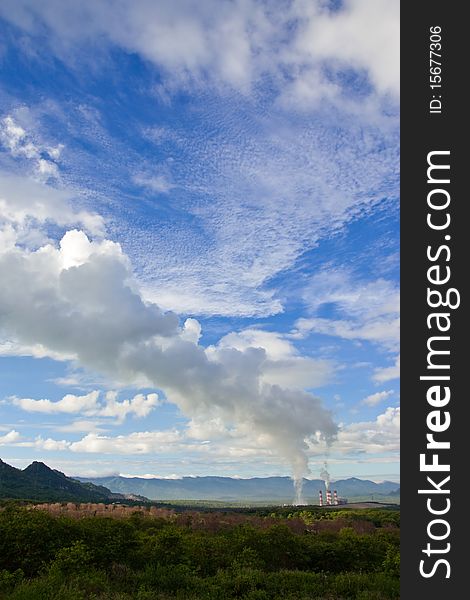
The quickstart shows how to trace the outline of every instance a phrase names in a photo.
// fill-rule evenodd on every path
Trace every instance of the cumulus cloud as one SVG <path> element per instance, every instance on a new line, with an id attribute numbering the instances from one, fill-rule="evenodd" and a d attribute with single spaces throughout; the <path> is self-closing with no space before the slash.
<path id="1" fill-rule="evenodd" d="M 49 414 L 60 413 L 64 413 L 68 414 L 82 412 L 86 413 L 91 410 L 96 410 L 99 392 L 95 391 L 83 396 L 77 396 L 68 394 L 58 401 L 54 402 L 47 399 L 36 400 L 27 398 L 13 398 L 13 403 L 22 409 L 29 412 L 37 412 Z"/>
<path id="2" fill-rule="evenodd" d="M 51 221 L 62 227 L 78 225 L 91 234 L 99 236 L 104 234 L 104 220 L 100 215 L 87 211 L 75 210 L 73 206 L 73 194 L 68 190 L 55 188 L 40 182 L 28 178 L 5 173 L 0 171 L 0 246 L 5 250 L 13 247 L 16 241 L 33 246 L 44 243 L 44 232 L 38 228 Z"/>
<path id="3" fill-rule="evenodd" d="M 384 413 L 378 415 L 374 421 L 353 423 L 342 427 L 339 432 L 337 442 L 335 445 L 335 452 L 352 455 L 356 454 L 395 453 L 399 452 L 400 442 L 400 407 L 388 407 Z"/>
<path id="4" fill-rule="evenodd" d="M 11 430 L 11 431 L 4 435 L 0 436 L 0 445 L 8 445 L 12 443 L 17 442 L 20 438 L 21 437 L 19 433 L 15 430 Z"/>
<path id="5" fill-rule="evenodd" d="M 48 451 L 62 451 L 68 449 L 69 445 L 69 442 L 65 440 L 57 440 L 50 438 L 44 439 L 40 436 L 35 439 L 35 441 L 30 445 L 36 449 Z M 27 443 L 22 444 L 27 446 Z"/>
<path id="6" fill-rule="evenodd" d="M 146 454 L 161 451 L 167 448 L 168 444 L 173 444 L 180 440 L 180 433 L 175 430 L 170 431 L 148 432 L 134 432 L 128 435 L 110 436 L 106 436 L 95 433 L 90 433 L 80 440 L 69 444 L 70 451 L 76 452 L 114 454 Z"/>
<path id="7" fill-rule="evenodd" d="M 157 393 L 145 394 L 137 394 L 133 398 L 119 401 L 117 399 L 117 392 L 110 391 L 105 394 L 104 401 L 99 401 L 100 391 L 93 391 L 82 396 L 68 394 L 58 401 L 53 401 L 46 399 L 37 400 L 26 398 L 13 398 L 13 403 L 24 411 L 48 414 L 80 414 L 85 416 L 114 417 L 119 422 L 123 422 L 126 417 L 132 414 L 138 417 L 145 417 L 160 403 Z"/>
<path id="8" fill-rule="evenodd" d="M 66 232 L 58 247 L 50 243 L 32 252 L 16 245 L 0 255 L 0 275 L 3 285 L 0 301 L 0 328 L 19 343 L 25 345 L 39 344 L 57 355 L 71 356 L 82 365 L 125 384 L 153 386 L 164 390 L 168 398 L 195 422 L 218 418 L 227 425 L 235 426 L 247 437 L 260 438 L 291 464 L 296 479 L 308 471 L 306 438 L 332 440 L 338 431 L 330 412 L 324 408 L 320 399 L 307 392 L 271 383 L 276 362 L 271 357 L 285 356 L 287 373 L 298 358 L 288 343 L 252 332 L 233 340 L 236 347 L 226 342 L 206 349 L 198 343 L 200 328 L 195 320 L 189 320 L 181 327 L 174 313 L 163 313 L 155 304 L 144 301 L 133 278 L 130 263 L 119 245 L 107 240 L 93 242 L 82 232 L 75 230 Z M 23 406 L 30 410 L 72 412 L 78 404 L 81 411 L 99 411 L 101 415 L 121 418 L 130 412 L 142 415 L 156 402 L 156 396 L 137 396 L 131 401 L 118 402 L 109 394 L 104 405 L 98 409 L 96 392 L 81 397 L 67 396 L 55 403 L 45 400 L 23 399 Z M 86 438 L 69 446 L 74 451 L 101 448 L 118 452 L 123 445 L 127 452 L 143 452 L 154 444 L 163 442 L 158 434 L 136 434 L 121 444 L 96 433 L 91 433 Z M 260 338 L 251 344 L 249 336 Z"/>
<path id="9" fill-rule="evenodd" d="M 372 394 L 368 396 L 361 401 L 361 404 L 372 407 L 379 404 L 391 396 L 394 392 L 392 389 L 387 391 L 383 391 Z"/>
<path id="10" fill-rule="evenodd" d="M 23 344 L 39 344 L 67 357 L 86 358 L 86 362 L 98 367 L 102 364 L 109 367 L 109 358 L 116 354 L 114 348 L 133 344 L 155 335 L 167 336 L 176 333 L 178 321 L 176 316 L 171 313 L 164 314 L 154 305 L 146 305 L 142 299 L 128 284 L 131 274 L 127 257 L 123 254 L 119 245 L 106 240 L 102 242 L 90 242 L 85 234 L 74 230 L 66 233 L 62 239 L 59 248 L 49 244 L 29 253 L 18 246 L 0 256 L 0 270 L 3 283 L 2 293 L 0 297 L 1 326 Z"/>

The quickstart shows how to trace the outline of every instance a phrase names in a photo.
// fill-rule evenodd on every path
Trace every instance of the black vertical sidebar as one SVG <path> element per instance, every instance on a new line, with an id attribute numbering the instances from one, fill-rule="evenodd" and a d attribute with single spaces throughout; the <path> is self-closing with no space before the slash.
<path id="1" fill-rule="evenodd" d="M 467 338 L 469 330 L 468 269 L 470 229 L 467 218 L 470 196 L 464 185 L 470 172 L 465 163 L 469 152 L 466 147 L 468 102 L 464 94 L 470 69 L 467 65 L 469 28 L 463 13 L 463 3 L 427 0 L 427 2 L 401 3 L 401 265 L 402 269 L 401 330 L 401 506 L 402 518 L 401 573 L 401 597 L 406 600 L 421 598 L 428 600 L 447 598 L 443 594 L 452 593 L 456 598 L 468 595 L 467 578 L 470 574 L 470 565 L 465 541 L 470 531 L 465 509 L 470 497 L 464 488 L 470 480 L 470 431 L 468 425 L 468 395 L 466 381 L 470 376 L 470 365 Z M 428 465 L 435 459 L 437 467 L 435 471 L 420 470 L 420 454 L 426 454 L 424 462 Z M 437 448 L 427 448 L 427 434 L 433 434 L 432 440 L 444 443 Z M 442 305 L 437 292 L 429 299 L 436 307 L 429 306 L 428 289 L 442 293 Z M 461 306 L 452 309 L 457 303 L 458 294 Z M 450 471 L 440 471 L 448 464 Z M 450 353 L 432 354 L 436 350 Z M 434 165 L 428 173 L 429 161 Z M 445 393 L 451 393 L 446 403 Z M 440 312 L 440 317 L 429 316 Z"/>

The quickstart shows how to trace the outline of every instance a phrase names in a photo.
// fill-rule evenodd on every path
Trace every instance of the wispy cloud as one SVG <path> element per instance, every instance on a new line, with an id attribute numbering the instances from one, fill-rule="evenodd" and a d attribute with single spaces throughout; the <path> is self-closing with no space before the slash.
<path id="1" fill-rule="evenodd" d="M 32 162 L 35 175 L 41 180 L 47 180 L 50 178 L 58 178 L 59 172 L 56 162 L 60 157 L 63 146 L 59 144 L 54 147 L 48 146 L 42 142 L 34 140 L 32 136 L 9 114 L 0 121 L 0 140 L 6 149 L 10 151 L 13 156 L 24 157 Z"/>
<path id="2" fill-rule="evenodd" d="M 302 338 L 314 332 L 351 340 L 363 340 L 372 342 L 390 351 L 398 349 L 399 343 L 399 291 L 395 282 L 383 279 L 368 281 L 361 281 L 346 269 L 325 269 L 318 274 L 312 277 L 304 292 L 303 296 L 308 308 L 316 316 L 298 319 L 292 334 L 293 338 Z M 328 317 L 317 316 L 320 311 L 326 308 L 331 312 Z"/>
<path id="3" fill-rule="evenodd" d="M 40 7 L 32 0 L 5 0 L 1 5 L 0 14 L 21 29 L 26 35 L 37 36 L 45 31 L 44 42 L 48 50 L 71 62 L 74 56 L 91 44 L 95 55 L 98 48 L 115 45 L 138 54 L 165 72 L 167 85 L 178 86 L 205 84 L 224 85 L 247 93 L 261 77 L 269 76 L 281 86 L 293 81 L 294 92 L 301 97 L 316 86 L 325 96 L 341 92 L 343 85 L 331 75 L 327 80 L 322 72 L 327 66 L 334 74 L 348 68 L 367 76 L 372 87 L 377 93 L 397 95 L 399 84 L 398 48 L 399 40 L 399 3 L 385 0 L 347 0 L 334 12 L 322 1 L 284 3 L 281 10 L 275 0 L 264 2 L 253 0 L 231 3 L 212 0 L 202 3 L 195 0 L 185 0 L 176 4 L 168 0 L 152 3 L 142 0 L 129 3 L 106 0 L 99 3 L 86 1 L 71 7 L 55 0 L 44 0 Z"/>
<path id="4" fill-rule="evenodd" d="M 384 383 L 384 382 L 399 378 L 400 374 L 400 355 L 397 355 L 394 365 L 387 367 L 378 367 L 374 369 L 373 380 L 378 383 Z"/>
<path id="5" fill-rule="evenodd" d="M 151 175 L 139 174 L 133 177 L 133 181 L 140 186 L 147 188 L 152 191 L 158 194 L 165 194 L 177 186 L 171 183 L 165 175 Z"/>
<path id="6" fill-rule="evenodd" d="M 361 401 L 361 404 L 372 407 L 377 405 L 384 401 L 392 395 L 394 394 L 394 390 L 392 390 L 377 392 L 366 397 Z"/>
<path id="7" fill-rule="evenodd" d="M 283 297 L 272 279 L 294 266 L 300 257 L 387 198 L 393 211 L 398 192 L 398 123 L 396 110 L 384 110 L 378 102 L 375 118 L 364 108 L 370 99 L 357 98 L 355 112 L 344 99 L 359 87 L 371 96 L 396 96 L 398 65 L 398 2 L 350 0 L 333 12 L 322 2 L 286 4 L 281 12 L 260 1 L 225 4 L 187 2 L 183 4 L 135 2 L 128 6 L 109 0 L 101 4 L 83 3 L 72 11 L 51 0 L 42 3 L 40 12 L 32 2 L 25 1 L 11 6 L 4 16 L 31 36 L 41 35 L 40 22 L 49 33 L 48 43 L 64 60 L 71 54 L 84 60 L 90 39 L 136 52 L 160 70 L 170 98 L 177 98 L 180 87 L 192 86 L 191 107 L 178 106 L 178 119 L 167 123 L 138 123 L 136 141 L 122 140 L 108 129 L 100 105 L 66 108 L 53 99 L 30 108 L 34 123 L 49 120 L 52 113 L 63 137 L 54 147 L 64 144 L 68 151 L 61 158 L 67 184 L 84 188 L 79 202 L 90 207 L 99 203 L 113 227 L 113 236 L 122 243 L 132 260 L 148 298 L 164 308 L 187 314 L 239 316 L 266 316 L 283 312 Z M 320 104 L 309 101 L 307 111 L 280 103 L 280 95 L 288 93 L 302 104 L 304 90 L 320 90 Z M 142 141 L 152 140 L 154 156 L 142 156 Z M 167 172 L 152 172 L 152 162 L 166 161 Z M 370 82 L 359 85 L 347 75 L 354 72 Z M 137 202 L 152 193 L 160 198 L 153 204 Z M 388 41 L 373 52 L 376 39 Z M 100 155 L 100 170 L 96 171 L 96 153 Z M 257 81 L 264 81 L 267 89 L 258 89 Z M 148 227 L 156 232 L 150 241 Z M 363 31 L 375 31 L 373 39 Z M 128 191 L 133 182 L 137 190 Z"/>

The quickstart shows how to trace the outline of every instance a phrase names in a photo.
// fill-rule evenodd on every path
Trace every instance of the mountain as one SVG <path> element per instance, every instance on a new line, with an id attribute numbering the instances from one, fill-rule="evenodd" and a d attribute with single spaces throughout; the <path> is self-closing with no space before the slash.
<path id="1" fill-rule="evenodd" d="M 332 489 L 336 489 L 339 496 L 347 497 L 371 495 L 381 494 L 384 495 L 391 495 L 399 490 L 399 484 L 393 482 L 387 481 L 378 484 L 369 480 L 362 480 L 354 477 L 343 480 L 337 481 L 331 484 Z"/>
<path id="2" fill-rule="evenodd" d="M 34 462 L 23 470 L 12 467 L 0 459 L 0 498 L 21 499 L 44 501 L 104 502 L 112 500 L 132 499 L 143 501 L 148 499 L 164 501 L 173 500 L 209 500 L 231 502 L 291 502 L 294 494 L 292 480 L 288 477 L 273 477 L 241 479 L 214 476 L 200 477 L 184 477 L 180 479 L 152 479 L 135 477 L 131 478 L 116 476 L 93 478 L 71 478 L 59 471 L 50 468 L 42 462 Z M 389 481 L 380 483 L 354 478 L 336 481 L 331 484 L 331 490 L 337 490 L 339 496 L 351 500 L 357 498 L 380 501 L 382 497 L 392 496 L 399 501 L 399 485 Z M 314 504 L 318 503 L 318 491 L 322 489 L 325 500 L 325 483 L 321 480 L 310 480 L 304 479 L 303 494 L 305 501 Z"/>
<path id="3" fill-rule="evenodd" d="M 68 477 L 59 471 L 50 468 L 42 462 L 34 462 L 23 470 L 12 467 L 0 459 L 0 499 L 25 499 L 37 501 L 65 501 L 88 502 L 99 502 L 108 501 L 116 496 L 108 488 L 89 482 L 82 482 Z"/>
<path id="4" fill-rule="evenodd" d="M 131 478 L 117 476 L 83 479 L 79 480 L 105 486 L 114 492 L 125 494 L 141 494 L 153 500 L 211 500 L 233 502 L 241 501 L 256 502 L 268 501 L 291 502 L 294 494 L 292 480 L 288 477 L 275 477 L 240 479 L 235 479 L 228 477 L 184 477 L 180 479 L 165 479 Z M 353 478 L 338 480 L 331 484 L 331 490 L 337 490 L 339 497 L 380 500 L 381 496 L 388 496 L 393 493 L 398 499 L 399 495 L 399 487 L 397 483 L 387 481 L 380 483 Z M 304 480 L 303 494 L 306 501 L 316 504 L 318 500 L 318 491 L 322 490 L 325 499 L 325 483 L 321 480 Z"/>

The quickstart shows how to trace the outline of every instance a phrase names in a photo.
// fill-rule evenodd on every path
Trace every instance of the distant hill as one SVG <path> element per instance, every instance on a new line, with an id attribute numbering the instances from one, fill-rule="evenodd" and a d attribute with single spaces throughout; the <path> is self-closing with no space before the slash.
<path id="1" fill-rule="evenodd" d="M 34 462 L 23 470 L 12 467 L 0 459 L 0 499 L 24 499 L 38 501 L 65 501 L 88 502 L 101 502 L 116 498 L 123 498 L 123 496 L 114 494 L 105 487 L 88 482 L 82 482 L 66 476 L 59 471 L 50 468 L 42 462 Z"/>
<path id="2" fill-rule="evenodd" d="M 292 480 L 288 477 L 273 477 L 240 479 L 213 476 L 199 477 L 184 477 L 180 479 L 166 479 L 130 478 L 118 476 L 91 478 L 71 478 L 59 471 L 50 468 L 42 462 L 34 462 L 22 470 L 12 467 L 0 459 L 0 499 L 24 499 L 38 501 L 50 501 L 101 502 L 128 499 L 144 501 L 148 499 L 161 501 L 184 500 L 216 501 L 223 502 L 266 502 L 291 503 L 294 494 Z M 391 498 L 399 502 L 399 485 L 393 482 L 387 481 L 380 483 L 354 478 L 336 481 L 331 484 L 331 490 L 337 490 L 338 496 L 352 501 L 356 499 L 366 500 L 385 501 Z M 325 498 L 325 486 L 322 480 L 305 480 L 303 491 L 305 501 L 312 504 L 318 504 L 318 491 L 322 490 Z"/>
<path id="3" fill-rule="evenodd" d="M 240 479 L 236 479 L 228 477 L 184 477 L 180 479 L 165 479 L 131 478 L 116 476 L 85 479 L 80 477 L 80 481 L 86 481 L 105 486 L 114 492 L 125 494 L 138 494 L 143 495 L 152 500 L 208 500 L 232 502 L 259 502 L 266 501 L 291 502 L 294 494 L 292 480 L 288 477 L 275 477 Z M 392 495 L 399 501 L 399 484 L 387 481 L 381 483 L 353 478 L 343 480 L 338 480 L 331 484 L 331 490 L 337 490 L 339 496 L 350 499 L 359 498 L 379 501 L 383 498 Z M 306 502 L 314 504 L 318 503 L 318 491 L 322 490 L 325 499 L 325 483 L 321 480 L 304 480 L 304 498 Z"/>

